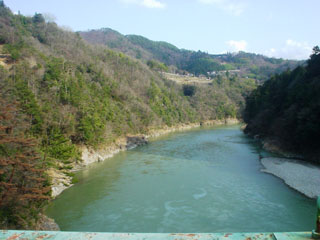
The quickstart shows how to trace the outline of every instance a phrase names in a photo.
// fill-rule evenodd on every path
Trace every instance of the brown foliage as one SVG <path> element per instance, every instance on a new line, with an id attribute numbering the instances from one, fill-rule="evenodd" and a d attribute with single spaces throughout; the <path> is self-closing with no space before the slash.
<path id="1" fill-rule="evenodd" d="M 14 104 L 7 104 L 0 94 L 0 228 L 9 228 L 13 226 L 20 228 L 30 228 L 38 214 L 40 206 L 49 198 L 48 193 L 51 187 L 45 187 L 46 181 L 44 174 L 43 164 L 40 157 L 35 148 L 35 140 L 24 136 L 22 132 L 16 129 L 19 124 L 24 124 L 21 122 L 17 122 L 17 119 L 21 119 L 18 115 L 18 111 Z"/>

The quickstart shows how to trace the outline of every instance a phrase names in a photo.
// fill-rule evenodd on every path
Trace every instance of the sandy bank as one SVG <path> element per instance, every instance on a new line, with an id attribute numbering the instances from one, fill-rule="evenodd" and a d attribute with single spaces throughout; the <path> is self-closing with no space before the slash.
<path id="1" fill-rule="evenodd" d="M 261 162 L 265 168 L 261 171 L 272 174 L 284 180 L 287 185 L 298 191 L 311 198 L 315 198 L 320 195 L 320 167 L 316 165 L 296 160 L 281 158 L 270 157 L 261 159 Z"/>

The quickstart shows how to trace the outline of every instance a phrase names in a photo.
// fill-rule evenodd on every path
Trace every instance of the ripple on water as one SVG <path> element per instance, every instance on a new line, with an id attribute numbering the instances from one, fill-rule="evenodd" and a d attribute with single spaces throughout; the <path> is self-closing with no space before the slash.
<path id="1" fill-rule="evenodd" d="M 203 188 L 198 189 L 202 192 L 194 194 L 193 193 L 193 198 L 196 200 L 198 200 L 205 197 L 206 195 L 207 197 L 207 191 Z"/>
<path id="2" fill-rule="evenodd" d="M 235 231 L 239 232 L 272 231 L 303 231 L 312 229 L 314 222 L 314 201 L 310 200 L 290 189 L 280 180 L 270 175 L 260 172 L 261 166 L 259 159 L 259 155 L 254 142 L 248 140 L 238 127 L 222 129 L 206 129 L 173 135 L 115 156 L 115 157 L 91 167 L 79 174 L 79 183 L 59 196 L 48 209 L 47 214 L 55 219 L 63 231 L 138 232 L 204 232 Z"/>

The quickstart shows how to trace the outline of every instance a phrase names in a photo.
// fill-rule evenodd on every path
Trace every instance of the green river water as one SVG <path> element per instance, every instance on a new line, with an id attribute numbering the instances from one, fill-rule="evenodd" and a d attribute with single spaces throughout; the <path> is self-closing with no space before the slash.
<path id="1" fill-rule="evenodd" d="M 198 129 L 169 135 L 155 140 L 146 145 L 118 154 L 114 157 L 103 162 L 93 164 L 77 174 L 80 182 L 65 191 L 49 205 L 46 212 L 48 216 L 54 218 L 62 230 L 77 231 L 116 232 L 259 232 L 282 231 L 310 231 L 315 225 L 315 201 L 307 198 L 286 186 L 282 180 L 260 171 L 263 168 L 259 160 L 259 154 L 266 155 L 255 143 L 244 135 L 238 126 L 224 126 L 222 127 Z"/>

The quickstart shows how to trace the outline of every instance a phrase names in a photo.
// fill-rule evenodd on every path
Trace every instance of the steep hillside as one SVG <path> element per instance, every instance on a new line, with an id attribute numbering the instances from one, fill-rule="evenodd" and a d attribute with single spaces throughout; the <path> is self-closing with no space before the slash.
<path id="1" fill-rule="evenodd" d="M 91 45 L 84 41 L 79 34 L 62 30 L 54 22 L 46 22 L 41 14 L 36 14 L 32 17 L 13 14 L 6 6 L 0 5 L 0 38 L 2 62 L 0 66 L 0 104 L 0 121 L 0 164 L 2 168 L 0 172 L 0 228 L 35 228 L 39 212 L 51 194 L 48 188 L 54 179 L 46 178 L 45 172 L 59 171 L 60 174 L 71 175 L 70 170 L 81 158 L 80 146 L 86 145 L 93 147 L 105 146 L 129 134 L 147 133 L 151 129 L 175 125 L 181 123 L 191 123 L 239 116 L 239 112 L 244 106 L 244 98 L 255 86 L 254 81 L 244 78 L 221 76 L 207 85 L 198 84 L 182 85 L 166 79 L 156 70 L 151 70 L 149 66 L 138 60 L 104 46 Z M 37 171 L 44 174 L 34 175 L 29 172 Z M 31 154 L 26 150 L 26 146 L 30 146 Z M 15 171 L 15 166 L 19 166 L 19 171 Z M 26 177 L 29 181 L 20 181 Z M 16 121 L 7 121 L 11 118 Z"/>
<path id="2" fill-rule="evenodd" d="M 291 71 L 287 71 L 279 75 L 276 75 L 252 92 L 246 101 L 247 104 L 244 113 L 244 121 L 248 124 L 245 131 L 251 135 L 257 135 L 262 139 L 271 141 L 282 149 L 302 155 L 308 159 L 319 162 L 320 156 L 320 142 L 319 138 L 320 132 L 320 126 L 319 122 L 320 116 L 320 52 L 319 47 L 315 47 L 314 52 L 305 67 L 299 67 Z"/>
<path id="3" fill-rule="evenodd" d="M 152 59 L 162 62 L 169 66 L 174 66 L 170 71 L 183 73 L 185 71 L 195 75 L 205 75 L 209 77 L 214 77 L 214 74 L 208 74 L 214 71 L 235 70 L 240 70 L 236 73 L 242 77 L 247 77 L 261 81 L 267 80 L 272 74 L 279 73 L 287 69 L 291 69 L 304 62 L 271 58 L 256 54 L 241 52 L 237 54 L 227 54 L 215 55 L 206 53 L 199 51 L 198 52 L 181 49 L 179 49 L 175 46 L 166 42 L 162 42 L 152 41 L 144 37 L 135 35 L 123 35 L 111 29 L 106 28 L 99 30 L 93 30 L 86 32 L 79 32 L 80 35 L 87 41 L 94 44 L 106 45 L 112 49 L 118 50 L 131 56 L 142 60 L 146 62 Z"/>

